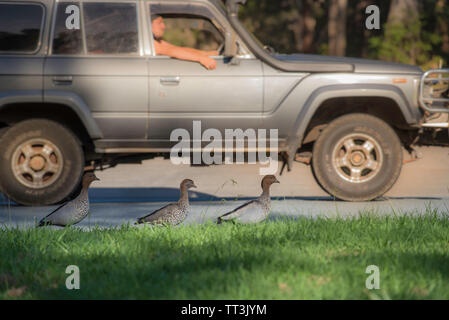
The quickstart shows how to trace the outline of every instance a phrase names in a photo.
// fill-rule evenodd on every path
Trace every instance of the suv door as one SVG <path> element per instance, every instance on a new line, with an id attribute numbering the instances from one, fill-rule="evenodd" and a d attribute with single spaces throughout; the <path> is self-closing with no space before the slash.
<path id="1" fill-rule="evenodd" d="M 147 63 L 142 50 L 138 12 L 138 1 L 116 2 L 64 2 L 58 2 L 55 13 L 50 54 L 45 64 L 44 75 L 44 100 L 48 102 L 62 100 L 68 97 L 87 105 L 103 134 L 103 139 L 95 144 L 103 148 L 138 147 L 145 141 L 148 122 L 148 90 Z M 70 15 L 76 13 L 70 6 L 76 6 L 80 13 L 80 28 L 69 29 L 66 21 L 73 22 Z"/>
<path id="2" fill-rule="evenodd" d="M 222 55 L 211 57 L 217 61 L 216 70 L 208 70 L 199 63 L 174 59 L 167 56 L 156 56 L 153 50 L 153 54 L 149 59 L 150 110 L 149 129 L 149 136 L 153 146 L 166 146 L 172 131 L 177 128 L 183 128 L 189 131 L 192 138 L 193 120 L 200 120 L 203 131 L 208 128 L 218 129 L 224 138 L 225 128 L 234 129 L 239 128 L 243 129 L 260 127 L 263 108 L 263 72 L 261 62 L 251 56 L 241 57 L 238 64 L 234 64 Z M 152 1 L 147 9 L 150 29 L 151 25 L 150 13 L 162 16 L 166 27 L 163 39 L 177 46 L 191 47 L 203 50 L 215 50 L 223 48 L 224 44 L 225 32 L 229 32 L 230 25 L 226 25 L 226 20 L 216 8 L 206 3 L 192 3 L 186 4 Z M 172 145 L 176 142 L 168 143 Z"/>
<path id="3" fill-rule="evenodd" d="M 46 18 L 48 11 L 49 1 L 42 1 L 42 3 L 21 2 L 17 1 L 11 2 L 2 2 L 0 4 L 0 107 L 4 104 L 15 102 L 23 102 L 25 98 L 30 102 L 42 102 L 42 72 L 45 55 L 45 46 L 42 45 L 45 32 L 44 33 Z"/>

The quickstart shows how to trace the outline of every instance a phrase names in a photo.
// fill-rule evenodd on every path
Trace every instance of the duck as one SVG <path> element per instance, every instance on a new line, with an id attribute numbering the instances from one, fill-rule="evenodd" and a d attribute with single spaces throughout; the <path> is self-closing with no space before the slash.
<path id="1" fill-rule="evenodd" d="M 189 210 L 189 201 L 188 190 L 191 188 L 197 188 L 193 180 L 189 179 L 184 179 L 180 185 L 180 198 L 178 202 L 169 204 L 143 217 L 137 219 L 136 225 L 137 224 L 149 223 L 155 225 L 170 225 L 174 226 L 179 224 L 183 222 L 186 218 Z"/>
<path id="2" fill-rule="evenodd" d="M 274 175 L 267 175 L 261 180 L 262 194 L 258 198 L 248 202 L 230 212 L 225 214 L 221 216 L 217 219 L 217 224 L 221 224 L 228 221 L 234 221 L 246 224 L 257 223 L 264 221 L 269 215 L 271 210 L 270 196 L 269 191 L 271 185 L 275 183 L 280 183 Z"/>
<path id="3" fill-rule="evenodd" d="M 92 172 L 87 172 L 83 175 L 82 182 L 82 189 L 80 194 L 74 199 L 63 204 L 57 208 L 45 217 L 39 222 L 38 227 L 41 227 L 51 225 L 64 227 L 68 225 L 73 225 L 78 223 L 84 219 L 88 215 L 90 206 L 89 201 L 88 194 L 88 190 L 92 182 L 101 180 Z"/>

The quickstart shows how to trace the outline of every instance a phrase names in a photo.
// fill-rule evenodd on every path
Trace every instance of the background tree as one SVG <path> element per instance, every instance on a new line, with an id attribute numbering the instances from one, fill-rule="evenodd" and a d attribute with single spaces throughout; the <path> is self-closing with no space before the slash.
<path id="1" fill-rule="evenodd" d="M 291 23 L 288 28 L 293 32 L 295 40 L 295 45 L 296 49 L 300 52 L 309 53 L 313 52 L 313 42 L 315 33 L 316 21 L 315 17 L 313 12 L 312 12 L 314 4 L 313 0 L 307 0 L 302 2 L 298 0 L 290 0 L 289 3 L 292 8 L 298 7 L 298 10 L 292 10 L 292 18 Z"/>
<path id="2" fill-rule="evenodd" d="M 436 1 L 421 1 L 419 4 L 417 0 L 392 0 L 388 15 L 387 23 L 383 26 L 384 32 L 383 36 L 371 39 L 371 56 L 378 59 L 397 62 L 420 65 L 425 69 L 439 67 L 440 63 L 444 59 L 439 55 L 434 53 L 434 49 L 441 43 L 441 36 L 435 32 L 435 28 L 432 26 L 435 22 L 431 22 L 428 18 L 435 20 L 435 9 Z"/>
<path id="3" fill-rule="evenodd" d="M 263 43 L 271 46 L 281 53 L 311 53 L 380 59 L 381 60 L 414 64 L 418 65 L 425 69 L 443 66 L 449 67 L 449 0 L 261 0 L 249 0 L 247 6 L 242 8 L 240 16 L 245 25 Z M 369 30 L 365 29 L 366 7 L 373 4 L 380 8 L 381 30 Z"/>
<path id="4" fill-rule="evenodd" d="M 396 25 L 405 23 L 405 24 L 417 22 L 419 18 L 418 11 L 418 4 L 417 0 L 391 0 L 390 10 L 388 16 L 388 24 L 392 25 Z"/>
<path id="5" fill-rule="evenodd" d="M 340 56 L 344 56 L 346 53 L 346 42 L 347 44 L 346 35 L 346 26 L 347 10 L 348 0 L 330 0 L 329 8 L 328 23 L 328 53 L 331 55 Z"/>
<path id="6" fill-rule="evenodd" d="M 436 4 L 434 14 L 436 19 L 435 34 L 441 36 L 441 42 L 440 51 L 438 51 L 441 56 L 449 57 L 449 1 L 443 0 L 438 0 Z M 448 60 L 445 61 L 448 62 Z"/>

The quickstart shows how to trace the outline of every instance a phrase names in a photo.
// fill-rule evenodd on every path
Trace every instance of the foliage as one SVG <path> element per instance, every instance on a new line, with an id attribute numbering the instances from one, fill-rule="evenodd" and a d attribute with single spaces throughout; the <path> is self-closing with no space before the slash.
<path id="1" fill-rule="evenodd" d="M 377 217 L 371 212 L 349 219 L 301 218 L 297 220 L 280 219 L 256 225 L 210 224 L 175 227 L 139 228 L 127 225 L 114 229 L 94 229 L 86 231 L 74 227 L 56 230 L 48 228 L 32 229 L 0 229 L 0 298 L 13 299 L 251 299 L 449 299 L 449 216 L 428 212 L 424 215 L 412 216 Z M 68 265 L 78 265 L 80 272 L 80 290 L 66 290 L 65 283 L 67 275 L 65 271 Z M 376 265 L 380 270 L 380 290 L 366 290 L 366 267 Z"/>
<path id="2" fill-rule="evenodd" d="M 347 45 L 346 56 L 378 59 L 389 61 L 415 64 L 427 69 L 433 67 L 440 67 L 440 62 L 447 67 L 449 62 L 449 0 L 427 0 L 419 1 L 419 16 L 410 18 L 408 23 L 400 25 L 391 24 L 387 23 L 391 0 L 349 0 L 347 10 Z M 249 0 L 246 7 L 242 8 L 240 16 L 246 27 L 263 43 L 271 46 L 281 53 L 293 53 L 297 52 L 327 54 L 328 42 L 327 27 L 328 19 L 329 1 L 289 0 Z M 365 7 L 371 4 L 376 4 L 380 9 L 382 30 L 365 30 Z M 314 20 L 315 26 L 313 30 L 313 44 L 308 48 L 304 48 L 302 42 L 305 36 L 304 29 L 304 19 Z M 311 17 L 305 17 L 305 9 L 308 6 Z"/>
<path id="3" fill-rule="evenodd" d="M 398 24 L 393 25 L 387 24 L 383 27 L 386 31 L 382 37 L 375 37 L 370 39 L 371 51 L 371 56 L 378 59 L 388 61 L 419 65 L 425 68 L 431 66 L 438 67 L 438 61 L 443 57 L 433 55 L 433 46 L 438 46 L 441 42 L 441 38 L 437 35 L 425 32 L 421 32 L 421 22 L 417 22 L 406 27 Z"/>

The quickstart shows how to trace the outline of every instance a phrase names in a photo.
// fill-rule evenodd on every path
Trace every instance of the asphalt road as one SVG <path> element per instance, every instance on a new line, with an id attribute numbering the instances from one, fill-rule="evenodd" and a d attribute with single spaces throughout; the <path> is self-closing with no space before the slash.
<path id="1" fill-rule="evenodd" d="M 202 223 L 215 218 L 247 200 L 260 194 L 260 186 L 259 165 L 229 165 L 204 167 L 176 166 L 161 158 L 152 159 L 139 164 L 123 164 L 111 169 L 96 172 L 101 182 L 95 182 L 90 190 L 91 207 L 90 216 L 80 223 L 80 227 L 91 227 L 97 225 L 103 227 L 117 226 L 128 222 L 133 223 L 136 218 L 144 215 L 164 205 L 168 202 L 177 200 L 179 183 L 185 178 L 193 179 L 198 188 L 191 192 L 191 214 L 185 223 Z M 417 161 L 404 165 L 400 178 L 392 189 L 385 195 L 384 199 L 370 202 L 354 203 L 335 201 L 318 186 L 313 177 L 310 167 L 295 162 L 292 172 L 279 176 L 281 184 L 273 186 L 271 192 L 273 198 L 271 218 L 308 216 L 347 217 L 355 216 L 362 212 L 373 214 L 399 215 L 407 213 L 414 214 L 426 214 L 433 210 L 442 213 L 449 213 L 449 148 L 423 147 L 419 149 L 423 158 Z M 0 225 L 25 227 L 30 226 L 53 210 L 54 206 L 48 207 L 25 207 L 12 204 L 0 194 Z"/>

